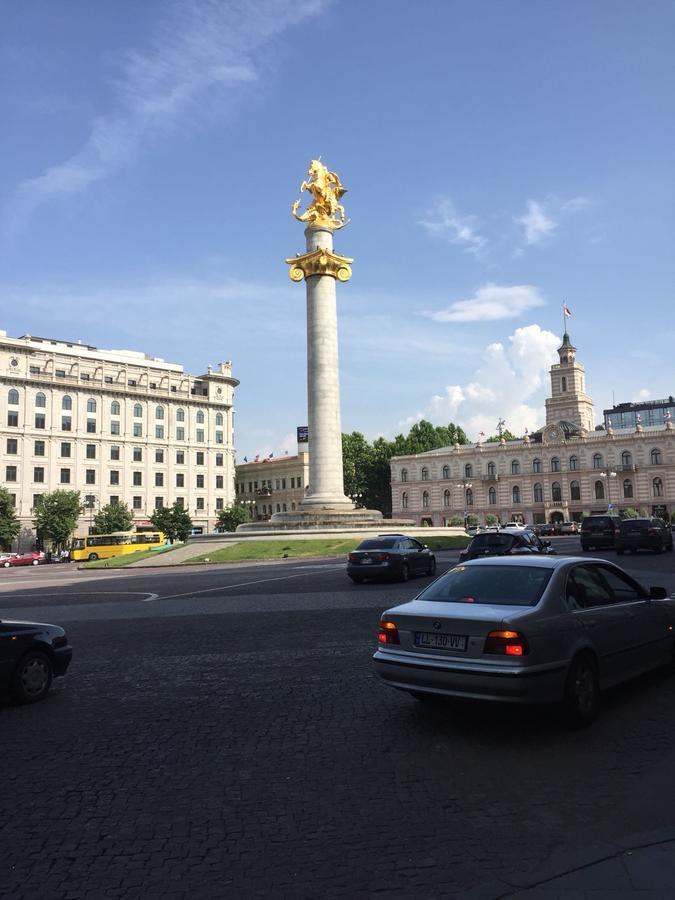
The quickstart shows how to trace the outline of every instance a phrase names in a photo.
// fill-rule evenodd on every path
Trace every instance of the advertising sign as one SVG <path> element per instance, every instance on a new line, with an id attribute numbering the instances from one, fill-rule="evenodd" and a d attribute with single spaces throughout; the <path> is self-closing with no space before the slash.
<path id="1" fill-rule="evenodd" d="M 297 443 L 308 443 L 308 426 L 298 426 L 297 429 Z"/>

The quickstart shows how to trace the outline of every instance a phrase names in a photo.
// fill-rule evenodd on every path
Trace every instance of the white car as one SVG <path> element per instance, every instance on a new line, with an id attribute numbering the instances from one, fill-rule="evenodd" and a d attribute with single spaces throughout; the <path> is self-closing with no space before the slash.
<path id="1" fill-rule="evenodd" d="M 527 530 L 527 526 L 525 524 L 517 522 L 510 522 L 501 526 L 501 530 Z"/>

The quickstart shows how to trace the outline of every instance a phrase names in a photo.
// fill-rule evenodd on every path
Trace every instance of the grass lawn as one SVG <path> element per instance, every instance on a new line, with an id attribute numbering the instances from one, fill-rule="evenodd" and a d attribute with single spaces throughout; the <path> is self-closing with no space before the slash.
<path id="1" fill-rule="evenodd" d="M 360 539 L 329 538 L 325 539 L 252 541 L 246 540 L 232 546 L 199 555 L 190 559 L 187 564 L 203 563 L 207 560 L 212 563 L 245 560 L 266 560 L 273 559 L 330 556 L 338 556 L 346 554 L 352 550 L 360 543 Z"/>
<path id="2" fill-rule="evenodd" d="M 135 562 L 159 555 L 179 548 L 185 545 L 177 543 L 163 550 L 147 550 L 118 556 L 103 560 L 89 561 L 80 564 L 82 568 L 114 568 L 123 567 Z"/>

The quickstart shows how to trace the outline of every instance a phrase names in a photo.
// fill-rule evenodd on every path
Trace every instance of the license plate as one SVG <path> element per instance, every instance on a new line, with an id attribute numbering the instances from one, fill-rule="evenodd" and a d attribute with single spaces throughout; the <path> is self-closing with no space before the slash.
<path id="1" fill-rule="evenodd" d="M 364 558 L 361 560 L 361 564 L 364 565 L 369 565 L 373 562 L 371 558 Z"/>
<path id="2" fill-rule="evenodd" d="M 416 646 L 440 649 L 465 651 L 467 647 L 467 637 L 459 635 L 419 632 L 415 632 L 415 644 Z"/>

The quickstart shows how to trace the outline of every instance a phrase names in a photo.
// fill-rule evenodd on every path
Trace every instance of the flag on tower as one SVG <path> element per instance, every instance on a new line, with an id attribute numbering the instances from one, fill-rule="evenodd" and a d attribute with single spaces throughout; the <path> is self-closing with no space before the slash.
<path id="1" fill-rule="evenodd" d="M 480 433 L 479 431 L 479 436 L 482 437 L 486 436 L 485 435 L 485 432 L 481 431 Z"/>
<path id="2" fill-rule="evenodd" d="M 274 453 L 272 452 L 270 452 L 269 457 L 270 459 L 274 457 Z"/>
<path id="3" fill-rule="evenodd" d="M 572 314 L 567 304 L 563 302 L 563 313 L 565 318 L 569 318 L 573 315 Z"/>

